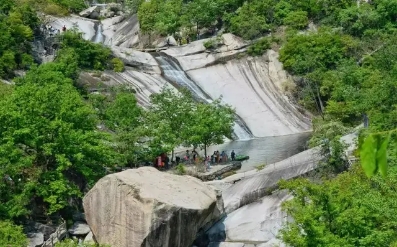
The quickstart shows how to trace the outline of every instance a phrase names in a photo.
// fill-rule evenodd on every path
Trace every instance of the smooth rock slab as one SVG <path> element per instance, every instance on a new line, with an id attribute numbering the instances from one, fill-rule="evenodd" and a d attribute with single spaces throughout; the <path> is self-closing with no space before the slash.
<path id="1" fill-rule="evenodd" d="M 83 200 L 85 214 L 96 241 L 101 244 L 108 244 L 114 247 L 139 247 L 143 246 L 158 247 L 182 247 L 191 246 L 198 232 L 206 230 L 221 217 L 223 210 L 222 201 L 213 188 L 197 179 L 189 176 L 178 176 L 159 171 L 151 167 L 136 168 L 105 176 L 87 193 Z"/>
<path id="2" fill-rule="evenodd" d="M 227 246 L 239 245 L 236 243 L 241 243 L 243 247 L 250 246 L 273 246 L 270 244 L 282 244 L 276 237 L 283 224 L 287 221 L 287 214 L 281 210 L 281 205 L 283 202 L 292 198 L 286 191 L 279 191 L 258 201 L 245 206 L 229 214 L 226 218 L 215 225 L 206 233 L 208 238 L 211 243 L 209 246 Z M 249 243 L 254 245 L 248 245 L 243 243 Z"/>
<path id="3" fill-rule="evenodd" d="M 68 230 L 71 235 L 78 235 L 76 236 L 86 235 L 90 232 L 90 228 L 86 223 L 82 222 L 75 222 L 72 227 Z"/>

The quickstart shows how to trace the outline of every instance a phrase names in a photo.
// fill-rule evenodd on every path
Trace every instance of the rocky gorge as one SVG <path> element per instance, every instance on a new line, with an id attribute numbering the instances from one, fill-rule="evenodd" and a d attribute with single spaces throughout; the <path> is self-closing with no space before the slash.
<path id="1" fill-rule="evenodd" d="M 307 174 L 316 168 L 321 158 L 318 148 L 313 148 L 273 164 L 268 164 L 264 169 L 235 174 L 222 180 L 203 182 L 193 177 L 172 175 L 160 172 L 152 168 L 140 168 L 109 175 L 101 179 L 84 197 L 85 220 L 77 220 L 69 233 L 87 241 L 93 239 L 100 244 L 109 244 L 114 247 L 157 246 L 198 246 L 249 247 L 284 246 L 277 238 L 277 232 L 288 218 L 281 208 L 281 203 L 293 197 L 285 192 L 277 190 L 277 182 L 281 179 L 290 179 Z M 64 25 L 69 29 L 75 27 L 82 32 L 85 39 L 104 44 L 110 47 L 114 55 L 122 60 L 127 67 L 124 72 L 105 71 L 99 76 L 89 72 L 80 73 L 80 82 L 94 91 L 102 84 L 109 86 L 127 85 L 135 90 L 138 103 L 144 107 L 148 107 L 150 95 L 158 92 L 165 86 L 174 88 L 187 87 L 198 100 L 211 101 L 221 96 L 224 103 L 229 104 L 236 109 L 236 118 L 234 132 L 236 139 L 243 140 L 254 138 L 304 133 L 311 130 L 310 114 L 296 104 L 288 89 L 294 85 L 293 78 L 284 70 L 275 50 L 269 50 L 261 57 L 251 57 L 246 55 L 247 42 L 229 33 L 219 34 L 221 41 L 216 49 L 207 49 L 204 44 L 211 39 L 202 39 L 179 47 L 171 40 L 169 48 L 163 37 L 150 44 L 155 48 L 148 50 L 142 49 L 146 38 L 139 33 L 139 24 L 136 15 L 126 16 L 122 13 L 107 14 L 94 6 L 79 15 L 66 18 L 52 18 L 50 24 L 59 30 Z M 353 146 L 355 134 L 347 137 L 347 143 Z M 106 18 L 99 22 L 99 14 Z"/>

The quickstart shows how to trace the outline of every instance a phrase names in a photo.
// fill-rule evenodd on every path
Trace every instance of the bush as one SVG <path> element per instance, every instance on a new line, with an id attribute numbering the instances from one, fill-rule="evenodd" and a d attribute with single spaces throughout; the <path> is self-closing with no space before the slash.
<path id="1" fill-rule="evenodd" d="M 268 38 L 262 38 L 256 42 L 248 48 L 247 53 L 252 56 L 259 56 L 266 52 L 266 50 L 270 49 L 270 42 Z"/>
<path id="2" fill-rule="evenodd" d="M 108 66 L 108 62 L 111 55 L 110 49 L 100 44 L 96 44 L 86 40 L 84 40 L 76 30 L 71 30 L 63 34 L 62 45 L 61 44 L 62 49 L 72 48 L 78 56 L 78 66 L 83 69 L 87 69 L 104 70 Z"/>
<path id="3" fill-rule="evenodd" d="M 306 11 L 292 11 L 294 12 L 290 12 L 283 21 L 285 25 L 289 25 L 288 26 L 298 30 L 306 28 L 309 22 L 308 16 Z"/>
<path id="4" fill-rule="evenodd" d="M 184 175 L 186 173 L 186 169 L 184 165 L 182 164 L 178 164 L 178 166 L 176 166 L 176 168 L 177 174 L 182 175 Z"/>
<path id="5" fill-rule="evenodd" d="M 213 49 L 217 48 L 221 44 L 223 40 L 221 36 L 219 36 L 215 38 L 212 38 L 204 42 L 204 44 L 203 44 L 206 49 Z"/>
<path id="6" fill-rule="evenodd" d="M 49 15 L 60 16 L 64 16 L 68 15 L 68 10 L 58 5 L 53 3 L 50 3 L 43 8 L 43 12 Z"/>
<path id="7" fill-rule="evenodd" d="M 117 58 L 113 58 L 111 61 L 112 67 L 113 65 L 113 70 L 116 72 L 120 72 L 124 71 L 124 64 L 121 59 Z"/>
<path id="8" fill-rule="evenodd" d="M 0 247 L 11 247 L 9 246 L 18 247 L 26 247 L 27 245 L 27 239 L 23 232 L 23 230 L 21 226 L 14 225 L 14 224 L 8 221 L 0 221 Z"/>
<path id="9" fill-rule="evenodd" d="M 78 244 L 78 242 L 74 240 L 70 239 L 67 239 L 63 241 L 56 244 L 55 243 L 55 247 L 110 247 L 109 245 L 105 245 L 89 244 L 85 243 L 81 244 Z"/>

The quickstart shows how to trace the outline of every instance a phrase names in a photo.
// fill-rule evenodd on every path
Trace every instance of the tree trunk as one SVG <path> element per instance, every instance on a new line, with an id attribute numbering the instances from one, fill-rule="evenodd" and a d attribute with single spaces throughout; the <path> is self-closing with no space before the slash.
<path id="1" fill-rule="evenodd" d="M 204 144 L 204 155 L 205 153 L 204 161 L 207 157 L 207 146 L 208 145 Z"/>

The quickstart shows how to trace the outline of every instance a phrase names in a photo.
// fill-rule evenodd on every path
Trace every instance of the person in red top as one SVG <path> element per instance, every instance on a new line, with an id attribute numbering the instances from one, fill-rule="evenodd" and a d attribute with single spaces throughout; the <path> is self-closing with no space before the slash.
<path id="1" fill-rule="evenodd" d="M 65 24 L 62 28 L 62 31 L 65 32 L 66 31 L 66 27 Z"/>

